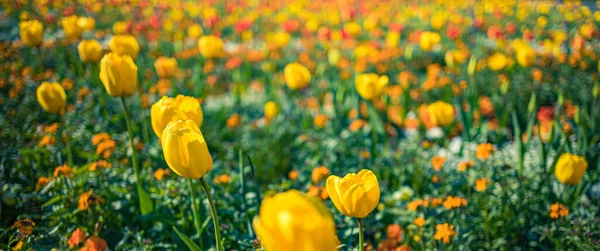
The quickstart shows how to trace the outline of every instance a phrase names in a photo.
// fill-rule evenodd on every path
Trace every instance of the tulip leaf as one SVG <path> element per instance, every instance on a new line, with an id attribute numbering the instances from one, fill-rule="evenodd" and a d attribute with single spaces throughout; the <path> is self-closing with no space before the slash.
<path id="1" fill-rule="evenodd" d="M 191 251 L 202 251 L 200 247 L 196 244 L 188 237 L 184 234 L 179 231 L 174 225 L 173 228 L 177 234 L 188 247 Z"/>
<path id="2" fill-rule="evenodd" d="M 43 208 L 44 208 L 53 204 L 61 200 L 64 197 L 61 195 L 54 197 L 53 198 L 49 200 L 40 207 Z"/>
<path id="3" fill-rule="evenodd" d="M 151 213 L 153 210 L 153 202 L 151 198 L 148 193 L 144 190 L 142 189 L 137 190 L 139 191 L 140 206 L 142 215 L 145 215 Z"/>
<path id="4" fill-rule="evenodd" d="M 370 121 L 371 125 L 375 131 L 379 134 L 381 134 L 385 133 L 385 130 L 381 119 L 376 109 L 374 109 L 372 105 L 369 105 L 369 113 Z"/>

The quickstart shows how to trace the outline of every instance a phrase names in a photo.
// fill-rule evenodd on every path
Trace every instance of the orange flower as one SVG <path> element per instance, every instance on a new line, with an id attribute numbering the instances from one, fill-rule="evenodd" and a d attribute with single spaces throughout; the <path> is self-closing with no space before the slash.
<path id="1" fill-rule="evenodd" d="M 436 227 L 436 232 L 434 236 L 435 241 L 436 240 L 443 240 L 444 243 L 449 243 L 452 236 L 456 235 L 456 231 L 454 230 L 454 226 L 447 223 L 443 223 L 445 224 L 438 224 Z"/>
<path id="2" fill-rule="evenodd" d="M 240 115 L 236 113 L 234 114 L 232 114 L 228 119 L 226 123 L 228 128 L 234 128 L 238 127 L 241 123 L 241 119 L 242 119 Z"/>
<path id="3" fill-rule="evenodd" d="M 86 233 L 80 229 L 78 228 L 73 231 L 71 236 L 68 240 L 68 244 L 70 248 L 71 247 L 77 246 L 82 243 L 83 243 L 86 237 Z"/>
<path id="4" fill-rule="evenodd" d="M 474 162 L 471 160 L 467 161 L 464 161 L 459 163 L 458 166 L 457 170 L 461 172 L 467 170 L 467 168 L 469 168 L 473 166 L 474 166 Z"/>
<path id="5" fill-rule="evenodd" d="M 293 170 L 288 173 L 288 178 L 292 180 L 296 180 L 297 179 L 299 175 L 299 171 L 295 170 Z"/>
<path id="6" fill-rule="evenodd" d="M 413 223 L 418 227 L 422 227 L 426 222 L 426 220 L 424 218 L 420 217 L 419 217 L 415 219 Z"/>
<path id="7" fill-rule="evenodd" d="M 328 120 L 328 116 L 324 114 L 319 114 L 315 116 L 314 121 L 313 121 L 315 126 L 319 128 L 324 128 Z"/>
<path id="8" fill-rule="evenodd" d="M 550 206 L 550 217 L 554 219 L 558 219 L 557 218 L 566 216 L 569 214 L 569 210 L 568 209 L 565 205 L 559 203 L 555 203 Z"/>
<path id="9" fill-rule="evenodd" d="M 99 160 L 91 164 L 88 168 L 89 171 L 95 171 L 99 168 L 111 168 L 112 166 L 112 164 L 104 160 Z"/>
<path id="10" fill-rule="evenodd" d="M 214 183 L 221 184 L 225 184 L 230 182 L 231 178 L 228 174 L 222 174 L 214 178 Z"/>
<path id="11" fill-rule="evenodd" d="M 89 190 L 88 192 L 84 192 L 84 193 L 80 195 L 78 202 L 78 208 L 82 211 L 84 211 L 88 209 L 90 205 L 96 205 L 101 203 L 105 201 L 104 200 L 97 196 L 93 194 L 93 190 Z"/>
<path id="12" fill-rule="evenodd" d="M 56 140 L 54 136 L 46 135 L 44 135 L 38 144 L 41 147 L 48 145 L 54 145 L 56 142 Z"/>
<path id="13" fill-rule="evenodd" d="M 360 119 L 354 121 L 350 124 L 349 129 L 352 132 L 354 132 L 363 128 L 366 123 L 366 120 Z"/>
<path id="14" fill-rule="evenodd" d="M 51 180 L 51 177 L 39 177 L 36 184 L 36 188 L 35 190 L 37 191 L 48 184 Z"/>
<path id="15" fill-rule="evenodd" d="M 477 146 L 476 153 L 476 157 L 480 159 L 484 160 L 490 157 L 494 151 L 494 147 L 492 144 L 488 143 L 484 144 L 481 144 Z"/>
<path id="16" fill-rule="evenodd" d="M 86 240 L 85 245 L 84 247 L 79 250 L 80 251 L 102 251 L 107 250 L 108 246 L 106 241 L 103 239 L 97 236 L 91 236 Z"/>
<path id="17" fill-rule="evenodd" d="M 330 197 L 329 196 L 325 187 L 317 186 L 315 185 L 311 185 L 308 190 L 307 195 L 311 197 L 317 197 L 323 200 L 324 200 Z"/>
<path id="18" fill-rule="evenodd" d="M 64 165 L 56 167 L 54 171 L 54 177 L 57 177 L 62 174 L 64 176 L 68 178 L 71 177 L 72 172 L 73 172 L 70 167 L 68 167 L 65 163 Z"/>
<path id="19" fill-rule="evenodd" d="M 24 237 L 32 234 L 32 227 L 35 226 L 35 222 L 30 219 L 20 219 L 13 224 L 11 228 L 13 229 L 17 228 L 19 232 L 19 236 Z"/>
<path id="20" fill-rule="evenodd" d="M 170 169 L 164 168 L 159 168 L 154 172 L 154 176 L 156 179 L 157 180 L 161 180 L 165 178 L 165 176 L 170 176 L 171 172 Z"/>
<path id="21" fill-rule="evenodd" d="M 446 160 L 447 159 L 443 156 L 435 156 L 431 159 L 431 163 L 432 165 L 434 170 L 436 171 L 440 171 L 444 164 Z"/>
<path id="22" fill-rule="evenodd" d="M 475 190 L 481 192 L 486 190 L 487 188 L 487 184 L 491 182 L 486 178 L 480 178 L 476 180 L 475 185 Z"/>
<path id="23" fill-rule="evenodd" d="M 402 242 L 402 237 L 403 231 L 400 225 L 396 224 L 391 224 L 390 226 L 389 224 L 386 230 L 388 240 L 389 239 L 395 240 L 399 242 Z"/>
<path id="24" fill-rule="evenodd" d="M 319 167 L 314 168 L 311 175 L 312 180 L 315 184 L 326 178 L 331 174 L 329 169 L 327 167 L 323 166 L 319 166 Z"/>

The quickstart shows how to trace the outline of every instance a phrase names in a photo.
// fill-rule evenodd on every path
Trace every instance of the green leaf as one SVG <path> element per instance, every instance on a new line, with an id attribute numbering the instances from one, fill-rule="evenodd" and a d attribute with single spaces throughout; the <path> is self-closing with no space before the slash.
<path id="1" fill-rule="evenodd" d="M 140 206 L 142 215 L 145 215 L 151 213 L 153 210 L 153 202 L 151 198 L 148 193 L 144 190 L 142 189 L 140 189 L 138 190 L 139 194 Z"/>
<path id="2" fill-rule="evenodd" d="M 174 225 L 173 228 L 177 234 L 188 247 L 191 251 L 201 251 L 201 248 L 196 244 L 188 237 L 184 234 L 179 231 Z"/>
<path id="3" fill-rule="evenodd" d="M 368 105 L 369 109 L 369 113 L 370 121 L 371 125 L 375 131 L 379 134 L 381 134 L 385 133 L 385 130 L 382 122 L 377 110 L 375 110 L 371 104 Z"/>
<path id="4" fill-rule="evenodd" d="M 61 195 L 54 197 L 49 200 L 40 207 L 44 208 L 53 204 L 60 201 L 63 197 L 64 196 Z"/>

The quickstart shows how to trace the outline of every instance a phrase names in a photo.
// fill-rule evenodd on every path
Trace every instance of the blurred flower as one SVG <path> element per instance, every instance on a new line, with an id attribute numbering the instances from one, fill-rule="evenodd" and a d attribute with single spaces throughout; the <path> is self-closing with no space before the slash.
<path id="1" fill-rule="evenodd" d="M 487 58 L 487 64 L 490 70 L 496 71 L 504 69 L 506 67 L 508 59 L 507 58 L 503 53 L 497 52 Z"/>
<path id="2" fill-rule="evenodd" d="M 223 42 L 221 38 L 214 36 L 210 35 L 208 36 L 202 36 L 199 40 L 198 44 L 200 53 L 201 53 L 204 58 L 211 59 L 222 57 L 225 54 Z"/>
<path id="3" fill-rule="evenodd" d="M 188 28 L 187 32 L 188 36 L 192 37 L 193 38 L 198 39 L 203 35 L 203 31 L 202 27 L 198 24 L 193 24 Z"/>
<path id="4" fill-rule="evenodd" d="M 550 206 L 550 217 L 554 219 L 558 219 L 557 218 L 566 216 L 569 214 L 569 210 L 568 209 L 565 205 L 559 203 L 555 203 Z"/>
<path id="5" fill-rule="evenodd" d="M 127 33 L 128 25 L 126 22 L 122 21 L 118 21 L 114 23 L 112 27 L 114 35 L 121 35 Z"/>
<path id="6" fill-rule="evenodd" d="M 66 98 L 67 100 L 66 94 L 63 88 L 60 84 L 55 82 L 54 83 L 44 82 L 36 89 L 36 96 L 37 100 L 40 105 L 46 112 L 51 113 L 57 113 L 61 111 L 66 105 Z"/>
<path id="7" fill-rule="evenodd" d="M 166 177 L 164 176 L 170 176 L 171 172 L 170 173 L 170 169 L 163 168 L 159 168 L 154 172 L 154 176 L 156 180 L 162 180 Z"/>
<path id="8" fill-rule="evenodd" d="M 213 181 L 216 184 L 226 184 L 230 182 L 231 178 L 228 174 L 223 174 L 216 176 Z"/>
<path id="9" fill-rule="evenodd" d="M 439 33 L 426 31 L 427 32 L 422 32 L 419 37 L 419 44 L 420 48 L 424 51 L 431 51 L 435 45 L 439 43 L 441 38 L 440 37 Z"/>
<path id="10" fill-rule="evenodd" d="M 517 50 L 517 62 L 523 67 L 529 67 L 533 65 L 535 61 L 536 54 L 534 50 L 530 47 L 526 46 L 527 47 L 522 47 Z"/>
<path id="11" fill-rule="evenodd" d="M 414 190 L 407 186 L 403 186 L 397 191 L 396 191 L 392 194 L 392 198 L 395 200 L 401 200 L 403 201 L 408 200 L 413 196 L 414 192 Z"/>
<path id="12" fill-rule="evenodd" d="M 585 174 L 588 164 L 585 158 L 569 153 L 563 153 L 559 158 L 555 167 L 555 175 L 558 180 L 562 183 L 566 185 L 575 185 L 579 183 Z"/>
<path id="13" fill-rule="evenodd" d="M 63 175 L 63 176 L 68 178 L 71 177 L 72 172 L 73 172 L 70 167 L 68 167 L 65 163 L 64 165 L 56 167 L 54 170 L 54 177 L 58 177 L 59 175 Z"/>
<path id="14" fill-rule="evenodd" d="M 271 44 L 272 43 L 278 49 L 280 49 L 284 47 L 290 42 L 291 38 L 290 34 L 289 34 L 285 32 L 278 32 L 274 34 L 270 37 Z"/>
<path id="15" fill-rule="evenodd" d="M 396 241 L 398 242 L 402 242 L 402 237 L 403 231 L 400 225 L 398 224 L 390 224 L 392 225 L 388 225 L 386 229 L 386 235 L 387 239 L 391 239 Z"/>
<path id="16" fill-rule="evenodd" d="M 68 244 L 70 248 L 71 247 L 77 246 L 82 243 L 83 243 L 86 238 L 86 233 L 79 228 L 76 228 L 72 233 L 68 240 Z"/>
<path id="17" fill-rule="evenodd" d="M 358 23 L 354 22 L 350 22 L 343 25 L 343 31 L 351 37 L 357 37 L 361 32 L 361 27 Z"/>
<path id="18" fill-rule="evenodd" d="M 241 119 L 242 119 L 240 115 L 236 113 L 234 114 L 233 114 L 228 118 L 226 123 L 227 127 L 232 128 L 238 127 L 241 123 Z"/>
<path id="19" fill-rule="evenodd" d="M 153 130 L 159 139 L 162 139 L 163 130 L 165 129 L 170 122 L 174 122 L 180 120 L 185 120 L 189 119 L 195 122 L 198 127 L 202 127 L 203 117 L 203 112 L 197 99 L 189 96 L 179 95 L 175 98 L 171 98 L 164 95 L 159 101 L 152 105 L 151 110 L 151 121 Z"/>
<path id="20" fill-rule="evenodd" d="M 293 170 L 288 173 L 288 178 L 291 180 L 295 180 L 297 179 L 299 175 L 299 171 L 297 170 Z"/>
<path id="21" fill-rule="evenodd" d="M 104 200 L 94 194 L 93 195 L 93 190 L 89 190 L 89 191 L 82 193 L 79 198 L 78 203 L 78 208 L 82 211 L 88 210 L 89 206 L 97 205 L 103 202 L 104 202 Z"/>
<path id="22" fill-rule="evenodd" d="M 467 161 L 464 161 L 459 163 L 458 166 L 457 170 L 461 172 L 466 170 L 474 165 L 474 162 L 471 160 Z"/>
<path id="23" fill-rule="evenodd" d="M 478 159 L 485 160 L 489 158 L 492 154 L 494 151 L 494 147 L 493 145 L 489 143 L 484 143 L 486 144 L 481 144 L 477 146 L 476 152 L 476 156 Z"/>
<path id="24" fill-rule="evenodd" d="M 283 250 L 297 251 L 304 250 L 315 250 L 331 251 L 336 250 L 337 243 L 335 229 L 335 224 L 332 215 L 322 203 L 316 199 L 312 199 L 302 194 L 295 190 L 279 193 L 271 197 L 265 198 L 261 204 L 259 214 L 253 220 L 253 227 L 264 249 L 272 251 Z"/>
<path id="25" fill-rule="evenodd" d="M 35 186 L 35 190 L 38 191 L 42 188 L 46 186 L 51 180 L 53 178 L 49 177 L 39 177 L 37 181 Z"/>
<path id="26" fill-rule="evenodd" d="M 371 101 L 371 100 L 378 99 L 381 95 L 387 85 L 389 81 L 388 77 L 384 75 L 380 76 L 376 74 L 372 73 L 370 74 L 361 74 L 356 77 L 355 82 L 355 87 L 358 93 L 363 99 Z"/>
<path id="27" fill-rule="evenodd" d="M 430 123 L 435 126 L 439 126 L 443 127 L 451 125 L 454 121 L 454 108 L 451 104 L 441 101 L 437 101 L 428 105 L 426 110 L 428 117 Z"/>
<path id="28" fill-rule="evenodd" d="M 310 84 L 311 77 L 311 73 L 305 66 L 295 62 L 286 65 L 284 72 L 285 81 L 288 87 L 293 90 L 303 89 Z"/>
<path id="29" fill-rule="evenodd" d="M 165 160 L 170 168 L 179 175 L 186 178 L 198 179 L 202 177 L 212 169 L 213 161 L 204 138 L 197 124 L 192 120 L 180 120 L 169 124 L 162 133 L 162 146 Z"/>
<path id="30" fill-rule="evenodd" d="M 422 227 L 426 222 L 426 220 L 425 219 L 421 217 L 417 217 L 413 222 L 413 224 L 417 226 L 418 227 Z"/>
<path id="31" fill-rule="evenodd" d="M 311 175 L 312 180 L 315 184 L 325 179 L 330 175 L 330 171 L 327 167 L 323 166 L 319 166 L 319 167 L 314 168 Z"/>
<path id="32" fill-rule="evenodd" d="M 102 48 L 99 42 L 96 40 L 90 39 L 92 40 L 82 40 L 78 45 L 78 51 L 80 58 L 82 62 L 87 63 L 97 62 L 102 56 Z"/>
<path id="33" fill-rule="evenodd" d="M 450 225 L 447 223 L 443 223 L 445 224 L 437 224 L 436 227 L 436 231 L 434 237 L 435 240 L 442 240 L 446 244 L 450 242 L 450 238 L 455 235 L 456 235 L 456 231 L 454 229 L 454 225 Z"/>
<path id="34" fill-rule="evenodd" d="M 105 160 L 99 160 L 91 164 L 90 165 L 88 168 L 89 171 L 95 171 L 99 168 L 111 168 L 112 166 L 113 165 Z"/>
<path id="35" fill-rule="evenodd" d="M 378 205 L 380 196 L 380 190 L 377 178 L 373 172 L 366 169 L 364 169 L 356 174 L 350 173 L 343 177 L 343 178 L 333 175 L 327 178 L 326 185 L 327 190 L 336 208 L 342 213 L 347 216 L 358 218 L 364 218 Z"/>
<path id="36" fill-rule="evenodd" d="M 350 124 L 349 129 L 352 133 L 353 132 L 357 131 L 361 129 L 366 125 L 367 121 L 363 119 L 358 119 L 356 120 L 355 120 Z"/>
<path id="37" fill-rule="evenodd" d="M 264 106 L 264 115 L 268 122 L 274 118 L 280 113 L 280 109 L 278 105 L 273 101 L 268 101 Z"/>
<path id="38" fill-rule="evenodd" d="M 435 171 L 440 171 L 442 168 L 446 160 L 446 157 L 442 156 L 438 156 L 436 155 L 431 159 L 431 163 Z"/>
<path id="39" fill-rule="evenodd" d="M 108 245 L 106 241 L 103 239 L 97 236 L 91 236 L 86 240 L 85 245 L 84 247 L 79 250 L 80 251 L 103 251 L 108 249 Z"/>
<path id="40" fill-rule="evenodd" d="M 175 75 L 175 73 L 177 69 L 177 60 L 174 58 L 159 57 L 154 63 L 154 67 L 159 78 L 170 78 Z"/>
<path id="41" fill-rule="evenodd" d="M 79 22 L 79 17 L 75 15 L 70 15 L 72 16 L 65 17 L 61 20 L 61 24 L 65 34 L 68 37 L 76 39 L 80 38 L 85 28 L 81 26 Z"/>
<path id="42" fill-rule="evenodd" d="M 128 55 L 133 59 L 137 58 L 140 48 L 138 43 L 135 37 L 131 35 L 114 35 L 109 42 L 110 51 L 120 56 Z"/>
<path id="43" fill-rule="evenodd" d="M 487 185 L 490 181 L 486 178 L 480 178 L 475 181 L 475 190 L 481 192 L 486 190 L 487 189 Z"/>
<path id="44" fill-rule="evenodd" d="M 17 229 L 19 232 L 19 236 L 24 237 L 25 237 L 32 234 L 32 227 L 36 225 L 34 221 L 30 219 L 24 218 L 26 219 L 21 219 L 16 221 L 11 227 L 13 229 Z"/>
<path id="45" fill-rule="evenodd" d="M 313 122 L 316 127 L 319 128 L 324 128 L 329 119 L 327 115 L 323 114 L 317 114 L 315 117 Z"/>
<path id="46" fill-rule="evenodd" d="M 100 79 L 109 95 L 116 97 L 126 97 L 130 96 L 135 92 L 138 81 L 138 77 L 137 74 L 138 68 L 129 54 L 120 56 L 114 53 L 107 53 L 102 59 L 100 65 Z"/>
<path id="47" fill-rule="evenodd" d="M 44 32 L 42 23 L 36 20 L 32 20 L 28 21 L 23 21 L 19 23 L 19 31 L 20 37 L 24 44 L 28 46 L 35 47 L 41 45 L 43 41 L 43 32 Z"/>

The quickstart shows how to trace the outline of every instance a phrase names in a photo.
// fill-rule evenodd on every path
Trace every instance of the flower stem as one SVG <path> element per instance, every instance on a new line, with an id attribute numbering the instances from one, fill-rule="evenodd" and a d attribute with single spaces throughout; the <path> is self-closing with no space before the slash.
<path id="1" fill-rule="evenodd" d="M 362 218 L 357 218 L 359 230 L 359 249 L 360 251 L 364 251 L 364 245 L 365 247 L 364 239 L 363 222 Z"/>
<path id="2" fill-rule="evenodd" d="M 193 179 L 189 178 L 188 179 L 188 185 L 192 202 L 192 208 L 194 220 L 194 224 L 200 240 L 202 240 L 202 233 L 201 224 L 199 216 L 199 211 L 197 203 L 197 198 L 194 187 L 193 186 Z"/>
<path id="3" fill-rule="evenodd" d="M 130 115 L 124 97 L 121 97 L 121 101 L 124 108 L 127 128 L 129 137 L 129 144 L 132 151 L 132 166 L 133 164 L 134 173 L 136 177 L 136 185 L 138 193 L 138 200 L 140 208 L 140 212 L 142 212 L 142 199 L 141 197 L 143 192 L 142 183 L 140 176 L 140 172 L 138 164 L 137 157 L 135 149 L 133 135 L 131 126 Z"/>
<path id="4" fill-rule="evenodd" d="M 62 137 L 66 147 L 67 155 L 67 162 L 68 166 L 73 166 L 73 160 L 71 148 L 70 146 L 70 142 L 68 138 L 66 127 L 66 122 L 64 118 L 64 114 L 59 114 L 62 128 Z"/>
<path id="5" fill-rule="evenodd" d="M 224 251 L 224 249 L 221 242 L 220 227 L 218 220 L 218 218 L 216 208 L 211 196 L 210 193 L 208 185 L 204 178 L 205 177 L 203 177 L 199 179 L 203 189 L 208 199 L 210 205 L 211 213 L 213 220 L 215 234 L 216 250 L 219 251 Z"/>

